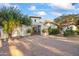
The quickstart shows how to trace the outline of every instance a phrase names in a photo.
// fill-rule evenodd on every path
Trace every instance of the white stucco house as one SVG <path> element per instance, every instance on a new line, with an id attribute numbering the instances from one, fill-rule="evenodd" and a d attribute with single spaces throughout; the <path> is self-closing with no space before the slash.
<path id="1" fill-rule="evenodd" d="M 77 30 L 77 26 L 76 25 L 72 23 L 69 24 L 65 23 L 67 24 L 63 24 L 62 27 L 61 33 L 62 35 L 64 31 L 68 29 L 73 29 L 71 30 L 75 31 Z"/>
<path id="2" fill-rule="evenodd" d="M 34 35 L 35 33 L 38 34 L 42 35 L 42 31 L 43 29 L 47 29 L 51 26 L 53 28 L 57 28 L 57 25 L 52 21 L 54 20 L 48 20 L 50 19 L 46 20 L 41 19 L 41 17 L 37 16 L 31 16 L 32 22 L 32 26 L 34 31 Z"/>

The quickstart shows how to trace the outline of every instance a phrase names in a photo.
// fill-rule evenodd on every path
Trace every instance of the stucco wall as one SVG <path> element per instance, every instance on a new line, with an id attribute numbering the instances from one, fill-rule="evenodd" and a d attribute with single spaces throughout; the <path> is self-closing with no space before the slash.
<path id="1" fill-rule="evenodd" d="M 15 28 L 13 32 L 12 33 L 12 37 L 21 36 L 26 36 L 27 34 L 27 29 L 30 29 L 28 28 L 32 29 L 32 27 L 31 26 L 27 26 L 23 25 L 24 26 Z M 7 38 L 8 38 L 8 34 L 4 33 L 2 28 L 1 30 L 0 28 L 0 31 L 1 35 L 0 35 L 2 39 Z"/>

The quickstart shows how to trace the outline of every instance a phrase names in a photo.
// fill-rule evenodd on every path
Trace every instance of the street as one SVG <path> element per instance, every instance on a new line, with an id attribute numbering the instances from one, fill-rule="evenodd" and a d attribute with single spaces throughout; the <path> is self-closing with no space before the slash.
<path id="1" fill-rule="evenodd" d="M 45 36 L 35 35 L 33 36 L 29 36 L 18 39 L 19 40 L 15 39 L 15 40 L 11 42 L 12 41 L 7 42 L 9 43 L 8 46 L 8 47 L 1 49 L 0 47 L 0 55 L 5 55 L 5 54 L 3 53 L 7 53 L 6 54 L 7 55 L 14 56 L 79 56 L 79 39 L 75 37 L 76 38 L 72 37 L 69 38 L 65 37 L 51 36 Z M 8 51 L 6 52 L 2 53 L 2 51 L 5 51 L 4 50 Z"/>

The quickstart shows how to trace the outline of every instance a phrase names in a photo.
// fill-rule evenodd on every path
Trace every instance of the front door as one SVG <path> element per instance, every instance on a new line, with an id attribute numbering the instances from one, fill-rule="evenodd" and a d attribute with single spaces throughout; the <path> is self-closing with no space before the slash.
<path id="1" fill-rule="evenodd" d="M 40 32 L 41 26 L 39 25 L 35 26 L 33 28 L 33 34 L 41 35 L 40 34 Z"/>

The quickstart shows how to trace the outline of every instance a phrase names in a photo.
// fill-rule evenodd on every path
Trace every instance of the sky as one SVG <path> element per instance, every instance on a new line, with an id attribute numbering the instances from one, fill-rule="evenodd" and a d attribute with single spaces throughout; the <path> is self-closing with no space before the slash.
<path id="1" fill-rule="evenodd" d="M 0 3 L 0 8 L 2 8 L 4 6 L 8 7 L 12 7 L 20 9 L 21 13 L 25 14 L 29 16 L 39 16 L 43 18 L 41 19 L 52 19 L 52 20 L 56 18 L 57 17 L 64 15 L 71 14 L 79 14 L 79 3 Z"/>

